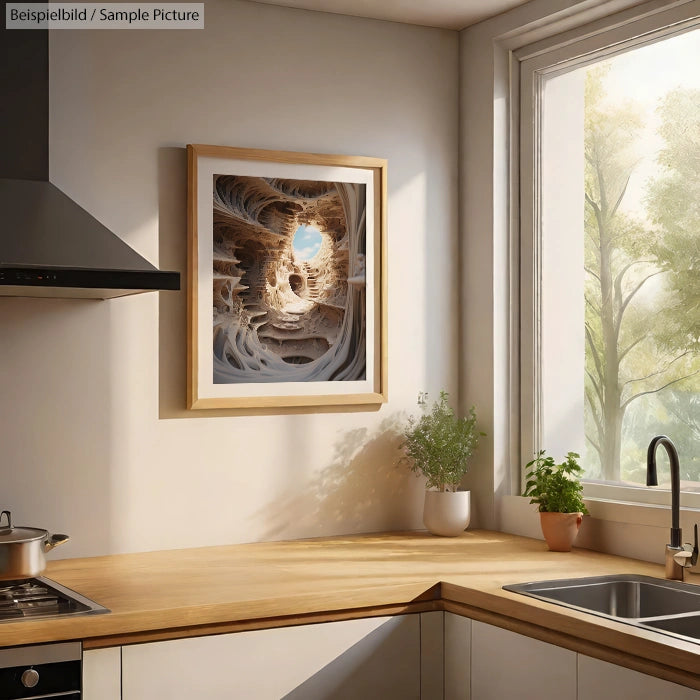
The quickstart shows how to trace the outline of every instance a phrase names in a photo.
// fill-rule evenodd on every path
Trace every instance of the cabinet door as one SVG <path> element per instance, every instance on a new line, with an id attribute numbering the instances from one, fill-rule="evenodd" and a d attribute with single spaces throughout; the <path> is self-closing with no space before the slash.
<path id="1" fill-rule="evenodd" d="M 540 700 L 576 700 L 576 653 L 559 647 L 493 626 L 472 620 L 471 659 L 471 697 L 480 700 L 502 700 L 506 698 L 536 698 Z"/>
<path id="2" fill-rule="evenodd" d="M 128 646 L 122 649 L 122 700 L 153 700 L 158 697 L 173 700 L 300 700 L 351 700 L 378 698 L 385 700 L 420 700 L 420 634 L 419 615 L 407 615 L 390 618 L 374 618 L 255 631 Z"/>
<path id="3" fill-rule="evenodd" d="M 434 611 L 420 614 L 420 700 L 444 700 L 444 647 L 445 643 L 444 626 L 445 612 Z"/>
<path id="4" fill-rule="evenodd" d="M 635 700 L 690 700 L 700 700 L 700 692 L 671 682 L 583 655 L 578 655 L 578 700 L 620 700 L 624 698 L 635 698 Z"/>
<path id="5" fill-rule="evenodd" d="M 444 622 L 444 700 L 470 700 L 471 642 L 471 620 L 467 618 L 446 611 Z"/>
<path id="6" fill-rule="evenodd" d="M 82 696 L 83 700 L 121 700 L 121 647 L 83 651 L 83 687 Z"/>

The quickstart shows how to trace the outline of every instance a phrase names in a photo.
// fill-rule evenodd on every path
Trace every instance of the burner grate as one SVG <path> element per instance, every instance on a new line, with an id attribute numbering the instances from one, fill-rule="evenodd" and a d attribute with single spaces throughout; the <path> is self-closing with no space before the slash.
<path id="1" fill-rule="evenodd" d="M 15 621 L 20 618 L 27 618 L 61 616 L 69 614 L 80 614 L 109 612 L 107 609 L 80 595 L 48 579 L 40 578 L 18 581 L 6 581 L 0 582 L 0 621 Z"/>

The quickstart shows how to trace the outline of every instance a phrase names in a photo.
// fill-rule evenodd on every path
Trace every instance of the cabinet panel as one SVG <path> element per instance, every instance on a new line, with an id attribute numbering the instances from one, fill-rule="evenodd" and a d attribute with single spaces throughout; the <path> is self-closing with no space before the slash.
<path id="1" fill-rule="evenodd" d="M 83 690 L 82 694 L 83 700 L 121 700 L 121 647 L 83 651 Z"/>
<path id="2" fill-rule="evenodd" d="M 472 620 L 471 659 L 471 697 L 480 700 L 502 700 L 506 698 L 537 698 L 541 700 L 576 700 L 576 653 L 559 647 L 493 626 Z"/>
<path id="3" fill-rule="evenodd" d="M 360 698 L 381 698 L 385 700 L 420 700 L 420 627 L 418 614 L 390 618 L 374 618 L 186 639 L 124 647 L 122 652 L 123 674 L 122 678 L 123 700 L 152 700 L 157 697 L 172 700 L 236 700 L 356 700 Z"/>
<path id="4" fill-rule="evenodd" d="M 444 695 L 443 687 L 444 677 L 444 612 L 434 612 L 420 613 L 420 693 L 421 700 L 442 700 Z"/>
<path id="5" fill-rule="evenodd" d="M 444 623 L 445 627 L 444 648 L 444 685 L 445 689 L 444 700 L 470 700 L 471 642 L 471 620 L 455 614 L 446 612 Z"/>
<path id="6" fill-rule="evenodd" d="M 629 669 L 583 655 L 578 655 L 578 700 L 619 700 L 623 698 L 635 698 L 635 700 L 657 700 L 661 697 L 665 700 L 700 700 L 700 692 L 689 688 Z"/>

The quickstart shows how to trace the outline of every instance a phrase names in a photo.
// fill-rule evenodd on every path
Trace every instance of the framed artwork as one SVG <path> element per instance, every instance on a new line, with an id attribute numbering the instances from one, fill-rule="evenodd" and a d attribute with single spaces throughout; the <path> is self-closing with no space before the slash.
<path id="1" fill-rule="evenodd" d="M 386 160 L 366 157 L 302 153 L 188 144 L 188 409 L 297 407 L 383 403 L 387 397 L 387 361 Z"/>

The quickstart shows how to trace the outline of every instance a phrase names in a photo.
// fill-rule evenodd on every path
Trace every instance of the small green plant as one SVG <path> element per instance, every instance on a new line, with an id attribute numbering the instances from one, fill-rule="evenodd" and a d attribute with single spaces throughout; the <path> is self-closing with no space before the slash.
<path id="1" fill-rule="evenodd" d="M 426 412 L 418 419 L 411 417 L 408 425 L 403 434 L 404 440 L 402 447 L 406 456 L 399 461 L 408 463 L 411 470 L 426 477 L 428 489 L 436 489 L 440 491 L 456 491 L 462 478 L 468 472 L 468 461 L 479 442 L 479 437 L 485 435 L 477 430 L 475 408 L 471 407 L 468 416 L 457 418 L 448 403 L 448 392 L 441 391 L 439 400 L 434 403 L 430 411 Z M 422 401 L 428 394 L 422 394 L 418 404 L 424 406 Z"/>
<path id="2" fill-rule="evenodd" d="M 530 502 L 538 505 L 539 512 L 588 513 L 582 498 L 583 488 L 579 480 L 580 475 L 583 471 L 577 460 L 581 457 L 577 453 L 569 452 L 564 462 L 556 465 L 553 457 L 545 455 L 545 450 L 540 450 L 535 458 L 526 465 L 526 484 L 523 496 L 531 498 Z"/>

